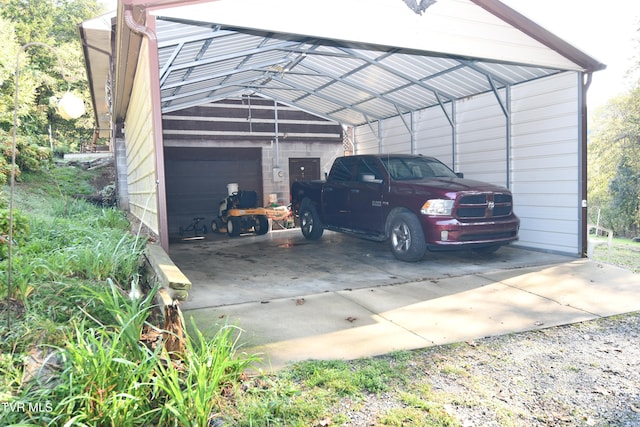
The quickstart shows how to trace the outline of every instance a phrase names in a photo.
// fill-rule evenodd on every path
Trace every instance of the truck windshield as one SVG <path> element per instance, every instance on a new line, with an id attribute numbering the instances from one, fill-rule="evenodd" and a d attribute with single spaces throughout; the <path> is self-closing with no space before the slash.
<path id="1" fill-rule="evenodd" d="M 444 177 L 451 178 L 458 177 L 455 173 L 444 164 L 434 159 L 418 157 L 397 158 L 392 157 L 388 158 L 380 158 L 392 179 L 397 180 L 418 180 L 428 178 Z"/>

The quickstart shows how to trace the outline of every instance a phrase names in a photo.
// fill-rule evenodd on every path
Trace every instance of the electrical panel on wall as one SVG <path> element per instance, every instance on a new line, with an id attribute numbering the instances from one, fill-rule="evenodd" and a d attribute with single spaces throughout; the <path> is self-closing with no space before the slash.
<path id="1" fill-rule="evenodd" d="M 276 182 L 281 182 L 283 181 L 285 177 L 285 173 L 283 169 L 279 168 L 273 168 L 273 181 Z"/>

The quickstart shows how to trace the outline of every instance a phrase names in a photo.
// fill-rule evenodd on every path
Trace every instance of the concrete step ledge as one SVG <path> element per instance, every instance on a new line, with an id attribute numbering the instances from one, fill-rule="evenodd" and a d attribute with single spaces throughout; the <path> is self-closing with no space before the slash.
<path id="1" fill-rule="evenodd" d="M 167 291 L 171 299 L 180 301 L 184 301 L 188 296 L 188 292 L 192 286 L 191 282 L 173 262 L 169 256 L 159 245 L 153 244 L 148 244 L 145 253 L 146 258 L 157 280 L 160 282 L 161 288 Z"/>

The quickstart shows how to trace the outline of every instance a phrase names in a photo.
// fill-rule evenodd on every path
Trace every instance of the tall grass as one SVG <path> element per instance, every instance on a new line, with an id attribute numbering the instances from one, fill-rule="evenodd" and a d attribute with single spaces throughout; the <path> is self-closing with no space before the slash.
<path id="1" fill-rule="evenodd" d="M 65 362 L 65 368 L 60 377 L 61 385 L 53 390 L 52 400 L 58 402 L 53 411 L 55 415 L 50 423 L 56 425 L 89 425 L 112 426 L 144 425 L 151 419 L 155 418 L 153 414 L 159 411 L 151 398 L 154 394 L 154 378 L 157 362 L 157 354 L 141 345 L 131 347 L 126 328 L 90 327 L 83 321 L 75 325 L 67 347 L 61 352 Z"/>
<path id="2" fill-rule="evenodd" d="M 66 367 L 62 375 L 64 385 L 57 388 L 54 392 L 63 395 L 54 411 L 57 415 L 52 423 L 119 426 L 142 425 L 208 426 L 211 418 L 215 415 L 224 385 L 235 383 L 243 371 L 255 361 L 255 357 L 236 357 L 237 348 L 232 327 L 221 327 L 210 340 L 193 324 L 194 336 L 185 336 L 185 350 L 179 361 L 172 360 L 161 344 L 153 350 L 139 342 L 144 323 L 140 314 L 150 310 L 151 297 L 138 302 L 121 299 L 121 292 L 112 288 L 111 292 L 97 293 L 91 290 L 92 295 L 104 301 L 116 324 L 88 327 L 84 321 L 77 324 L 63 353 Z M 123 308 L 117 311 L 118 304 Z"/>
<path id="3" fill-rule="evenodd" d="M 22 404 L 20 411 L 0 411 L 0 425 L 26 425 L 145 426 L 160 425 L 183 426 L 207 426 L 212 415 L 216 412 L 222 389 L 235 381 L 256 358 L 239 354 L 233 327 L 223 326 L 210 341 L 194 326 L 192 334 L 184 338 L 185 350 L 180 360 L 172 360 L 162 344 L 163 332 L 148 321 L 153 317 L 156 288 L 148 290 L 142 298 L 130 298 L 127 292 L 131 283 L 137 284 L 141 277 L 141 259 L 145 240 L 130 234 L 128 221 L 121 211 L 100 208 L 72 198 L 74 175 L 65 168 L 63 184 L 30 174 L 25 181 L 31 188 L 20 186 L 16 199 L 29 223 L 29 232 L 15 249 L 12 261 L 13 300 L 19 308 L 9 329 L 0 329 L 0 403 Z M 62 365 L 46 385 L 36 380 L 26 381 L 22 374 L 26 354 L 34 348 L 45 348 Z M 0 258 L 0 281 L 7 283 L 6 260 Z M 157 342 L 142 342 L 141 335 L 156 331 Z M 46 403 L 44 412 L 38 409 L 37 402 Z M 0 293 L 4 300 L 7 287 L 2 285 Z"/>
<path id="4" fill-rule="evenodd" d="M 169 363 L 159 365 L 160 377 L 158 383 L 159 388 L 164 392 L 167 398 L 160 419 L 159 425 L 169 425 L 173 423 L 182 426 L 208 426 L 211 419 L 216 417 L 215 410 L 220 403 L 222 386 L 234 384 L 239 377 L 253 362 L 257 360 L 255 356 L 238 358 L 235 356 L 237 348 L 237 334 L 233 326 L 225 326 L 218 330 L 212 339 L 207 339 L 192 321 L 192 337 L 188 336 L 185 342 L 185 350 L 184 357 L 179 364 Z"/>

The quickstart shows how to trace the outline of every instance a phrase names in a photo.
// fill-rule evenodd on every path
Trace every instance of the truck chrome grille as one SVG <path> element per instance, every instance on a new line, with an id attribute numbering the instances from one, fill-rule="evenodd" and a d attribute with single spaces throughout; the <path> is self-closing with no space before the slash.
<path id="1" fill-rule="evenodd" d="M 509 216 L 512 212 L 512 195 L 501 193 L 475 193 L 471 194 L 464 194 L 459 197 L 457 202 L 456 217 L 461 219 L 476 218 L 495 218 Z"/>

